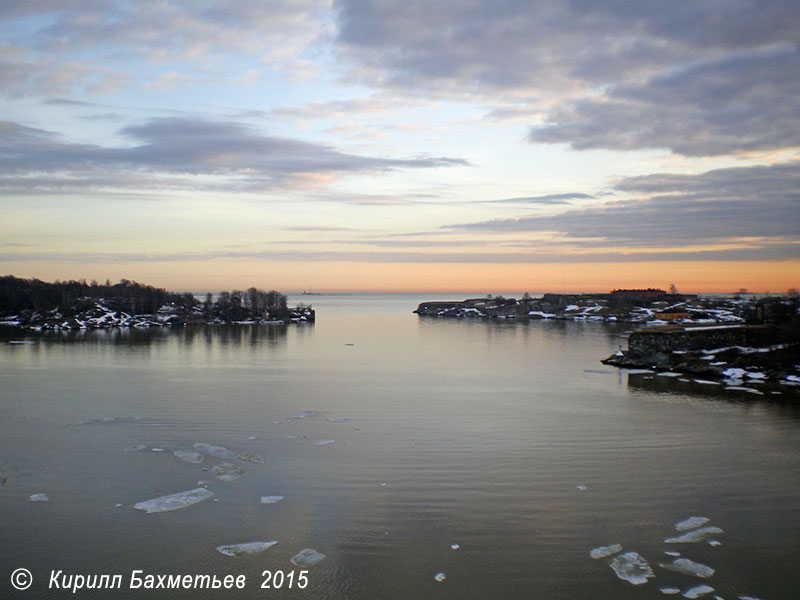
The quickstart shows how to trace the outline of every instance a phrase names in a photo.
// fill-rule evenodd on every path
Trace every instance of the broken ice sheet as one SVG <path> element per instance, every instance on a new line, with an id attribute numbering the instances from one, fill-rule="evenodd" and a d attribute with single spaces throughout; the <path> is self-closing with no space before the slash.
<path id="1" fill-rule="evenodd" d="M 655 577 L 655 575 L 647 560 L 636 552 L 628 552 L 614 558 L 609 564 L 619 578 L 629 582 L 634 585 L 638 585 L 646 583 L 648 578 Z"/>
<path id="2" fill-rule="evenodd" d="M 198 464 L 202 462 L 203 458 L 201 453 L 196 451 L 178 450 L 174 450 L 173 453 L 177 458 L 186 462 L 194 464 Z"/>
<path id="3" fill-rule="evenodd" d="M 212 468 L 212 471 L 215 477 L 223 481 L 232 481 L 242 476 L 246 472 L 243 468 L 237 465 L 230 463 L 223 463 Z"/>
<path id="4" fill-rule="evenodd" d="M 679 531 L 684 531 L 696 528 L 706 524 L 711 520 L 706 517 L 701 517 L 693 516 L 679 522 L 675 524 L 675 529 Z"/>
<path id="5" fill-rule="evenodd" d="M 170 511 L 185 508 L 194 504 L 212 497 L 214 493 L 207 489 L 199 487 L 195 489 L 164 496 L 149 500 L 140 502 L 134 505 L 135 509 L 146 511 L 148 513 L 153 513 Z"/>
<path id="6" fill-rule="evenodd" d="M 707 585 L 701 585 L 689 589 L 684 592 L 683 595 L 684 598 L 695 599 L 699 598 L 716 590 L 712 587 Z"/>
<path id="7" fill-rule="evenodd" d="M 42 493 L 36 493 L 29 496 L 30 501 L 35 502 L 44 502 L 49 501 L 49 497 L 46 494 Z"/>
<path id="8" fill-rule="evenodd" d="M 216 550 L 225 555 L 230 556 L 237 556 L 245 554 L 255 554 L 263 551 L 278 543 L 276 540 L 266 542 L 258 541 L 229 545 L 218 546 Z"/>
<path id="9" fill-rule="evenodd" d="M 660 563 L 659 566 L 665 569 L 684 574 L 704 578 L 710 577 L 714 574 L 715 570 L 708 566 L 691 560 L 686 558 L 677 558 L 671 563 Z"/>
<path id="10" fill-rule="evenodd" d="M 321 439 L 323 440 L 319 440 L 314 444 L 317 446 L 323 446 L 331 444 L 335 442 L 335 440 L 333 439 Z"/>
<path id="11" fill-rule="evenodd" d="M 318 563 L 324 559 L 326 555 L 311 548 L 305 548 L 289 560 L 298 567 L 309 567 Z"/>
<path id="12" fill-rule="evenodd" d="M 614 544 L 607 546 L 602 546 L 594 548 L 590 551 L 590 558 L 597 559 L 607 557 L 617 553 L 622 550 L 621 544 Z"/>
<path id="13" fill-rule="evenodd" d="M 224 447 L 205 443 L 198 443 L 193 444 L 194 448 L 206 454 L 220 458 L 227 459 L 234 459 L 237 457 L 235 452 Z"/>
<path id="14" fill-rule="evenodd" d="M 263 504 L 273 504 L 282 501 L 284 498 L 284 496 L 261 496 L 260 502 Z"/>
<path id="15" fill-rule="evenodd" d="M 709 535 L 714 534 L 723 533 L 722 528 L 712 526 L 710 527 L 705 527 L 687 532 L 680 536 L 664 539 L 665 543 L 696 543 L 704 540 Z"/>

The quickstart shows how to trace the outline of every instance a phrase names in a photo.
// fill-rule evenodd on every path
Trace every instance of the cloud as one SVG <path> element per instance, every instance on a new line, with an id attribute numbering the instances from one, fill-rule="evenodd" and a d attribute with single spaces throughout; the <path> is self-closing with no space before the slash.
<path id="1" fill-rule="evenodd" d="M 448 225 L 444 229 L 505 233 L 512 232 L 549 232 L 562 239 L 573 240 L 591 239 L 600 244 L 613 243 L 628 246 L 665 248 L 701 244 L 735 242 L 739 240 L 757 240 L 756 245 L 768 246 L 772 243 L 800 242 L 800 162 L 774 165 L 720 169 L 696 175 L 663 173 L 623 179 L 616 186 L 616 190 L 643 195 L 640 199 L 616 201 L 602 206 L 571 210 L 548 216 L 532 216 Z M 797 254 L 798 245 L 789 248 Z"/>
<path id="2" fill-rule="evenodd" d="M 606 148 L 621 150 L 665 148 L 679 154 L 697 156 L 791 147 L 800 145 L 800 51 L 796 33 L 800 28 L 800 4 L 783 2 L 756 3 L 743 0 L 712 2 L 701 0 L 668 4 L 611 0 L 603 2 L 550 0 L 485 2 L 400 0 L 336 0 L 338 56 L 351 66 L 350 78 L 381 88 L 389 88 L 418 97 L 422 95 L 467 99 L 489 105 L 491 118 L 517 118 L 527 112 L 534 121 L 527 139 L 537 143 L 566 143 L 577 149 Z"/>
<path id="3" fill-rule="evenodd" d="M 568 204 L 569 200 L 578 199 L 592 199 L 596 197 L 583 193 L 563 193 L 561 194 L 554 194 L 526 197 L 519 197 L 496 200 L 487 200 L 486 203 L 530 204 L 557 205 L 564 204 Z"/>
<path id="4" fill-rule="evenodd" d="M 44 193 L 49 189 L 115 187 L 203 189 L 205 185 L 230 191 L 261 191 L 288 186 L 298 180 L 309 182 L 354 173 L 381 173 L 402 169 L 427 168 L 469 165 L 464 159 L 444 157 L 387 158 L 344 153 L 328 146 L 288 138 L 267 136 L 238 122 L 183 118 L 155 118 L 125 127 L 119 133 L 130 141 L 131 145 L 114 147 L 65 142 L 53 133 L 8 122 L 0 122 L 0 187 L 14 193 Z M 200 175 L 217 180 L 197 179 Z"/>

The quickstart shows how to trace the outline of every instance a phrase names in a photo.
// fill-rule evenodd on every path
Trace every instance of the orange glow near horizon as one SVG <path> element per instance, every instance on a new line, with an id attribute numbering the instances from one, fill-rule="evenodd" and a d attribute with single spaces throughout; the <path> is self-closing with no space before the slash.
<path id="1" fill-rule="evenodd" d="M 218 291 L 254 287 L 287 291 L 300 291 L 310 289 L 316 292 L 457 292 L 462 291 L 493 292 L 605 292 L 615 288 L 669 287 L 672 283 L 681 291 L 688 293 L 731 293 L 743 288 L 755 293 L 781 293 L 800 286 L 800 261 L 764 262 L 661 262 L 514 264 L 456 263 L 275 262 L 225 261 L 199 262 L 170 262 L 51 265 L 33 267 L 30 263 L 9 264 L 7 274 L 46 281 L 76 279 L 117 281 L 125 278 L 175 291 Z"/>

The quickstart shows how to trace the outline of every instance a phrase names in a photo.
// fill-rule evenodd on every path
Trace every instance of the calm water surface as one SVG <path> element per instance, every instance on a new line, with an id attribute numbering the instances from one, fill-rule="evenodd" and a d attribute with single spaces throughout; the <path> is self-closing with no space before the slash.
<path id="1" fill-rule="evenodd" d="M 410 312 L 421 301 L 437 298 L 430 295 L 342 295 L 306 297 L 317 309 L 317 324 L 297 327 L 223 326 L 165 331 L 116 331 L 71 335 L 0 332 L 0 473 L 7 481 L 0 489 L 0 598 L 65 598 L 71 592 L 47 589 L 51 569 L 74 574 L 122 574 L 126 585 L 133 568 L 154 574 L 245 574 L 248 588 L 234 591 L 83 591 L 77 598 L 436 598 L 631 599 L 662 598 L 661 587 L 689 588 L 706 583 L 727 600 L 743 595 L 769 600 L 798 598 L 800 586 L 800 415 L 797 402 L 774 394 L 760 399 L 668 378 L 637 375 L 604 367 L 598 361 L 624 344 L 625 325 L 548 321 L 525 324 L 421 319 Z M 216 480 L 211 469 L 226 460 L 206 455 L 200 465 L 181 461 L 171 453 L 204 442 L 263 457 L 263 465 L 233 460 L 247 472 L 234 482 Z M 590 559 L 591 548 L 615 543 L 648 559 L 656 576 L 638 587 L 617 577 L 606 559 Z M 260 590 L 262 570 L 300 571 L 289 559 L 307 546 L 327 555 L 310 569 L 308 589 Z M 194 488 L 204 479 L 215 498 L 175 511 L 148 515 L 131 507 L 137 502 Z M 700 515 L 725 531 L 712 537 L 720 543 L 666 544 L 678 521 Z M 715 568 L 714 576 L 703 580 L 658 567 L 672 560 L 666 550 Z M 271 540 L 279 543 L 259 555 L 228 557 L 214 550 L 219 545 Z M 9 574 L 20 566 L 33 572 L 33 586 L 23 594 L 10 588 Z M 278 504 L 260 504 L 266 494 L 286 497 Z M 47 493 L 49 502 L 30 502 L 33 493 Z M 288 418 L 302 411 L 317 411 L 306 418 Z"/>

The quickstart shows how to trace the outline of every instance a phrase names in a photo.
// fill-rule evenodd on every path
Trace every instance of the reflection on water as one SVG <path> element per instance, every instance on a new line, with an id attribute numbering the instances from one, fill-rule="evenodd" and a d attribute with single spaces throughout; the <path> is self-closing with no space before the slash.
<path id="1" fill-rule="evenodd" d="M 50 568 L 70 573 L 191 573 L 246 574 L 248 588 L 218 597 L 262 598 L 261 571 L 298 569 L 290 562 L 307 548 L 326 557 L 309 568 L 309 588 L 270 591 L 274 598 L 660 598 L 659 588 L 686 590 L 707 583 L 722 597 L 793 598 L 800 550 L 800 489 L 800 416 L 792 404 L 723 395 L 691 381 L 605 369 L 598 362 L 624 342 L 625 326 L 554 321 L 519 323 L 419 319 L 409 311 L 425 298 L 369 295 L 314 298 L 318 318 L 314 327 L 255 326 L 103 331 L 67 335 L 2 333 L 0 384 L 0 529 L 0 596 L 10 595 L 9 568 L 25 565 L 36 579 L 26 598 L 56 598 L 67 594 L 45 589 Z M 714 542 L 664 543 L 677 535 L 676 524 L 701 515 L 723 532 Z M 617 577 L 610 561 L 633 551 L 651 566 L 655 575 L 639 586 Z M 134 505 L 174 495 L 178 501 L 202 498 L 178 509 L 148 514 Z M 708 580 L 659 566 L 683 558 L 716 570 Z M 193 592 L 125 592 L 97 597 L 199 597 Z M 591 559 L 591 549 L 617 547 L 613 555 Z M 633 562 L 619 559 L 616 567 L 625 574 Z M 47 494 L 48 502 L 30 502 L 37 492 Z M 214 476 L 236 472 L 228 481 Z"/>

